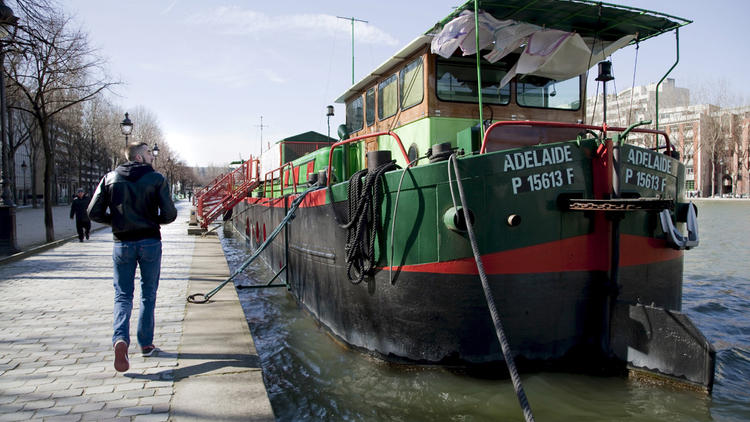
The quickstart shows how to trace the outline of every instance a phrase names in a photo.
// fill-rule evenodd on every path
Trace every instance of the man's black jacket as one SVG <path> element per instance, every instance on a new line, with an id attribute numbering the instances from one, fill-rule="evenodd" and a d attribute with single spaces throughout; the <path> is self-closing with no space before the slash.
<path id="1" fill-rule="evenodd" d="M 73 200 L 71 206 L 70 214 L 70 218 L 76 217 L 77 222 L 89 222 L 89 217 L 87 213 L 87 208 L 91 199 L 86 195 L 80 198 L 76 196 Z"/>
<path id="2" fill-rule="evenodd" d="M 168 224 L 176 219 L 177 212 L 171 199 L 168 184 L 163 175 L 155 171 L 149 164 L 134 162 L 126 162 L 105 176 L 98 185 L 88 208 L 88 214 L 93 221 L 111 225 L 115 240 L 128 241 L 150 238 L 160 239 L 160 224 Z"/>

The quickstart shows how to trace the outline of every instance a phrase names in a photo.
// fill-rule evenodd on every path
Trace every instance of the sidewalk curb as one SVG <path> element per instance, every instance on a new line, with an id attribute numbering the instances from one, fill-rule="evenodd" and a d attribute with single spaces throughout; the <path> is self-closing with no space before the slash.
<path id="1" fill-rule="evenodd" d="M 33 255 L 56 247 L 73 240 L 78 239 L 78 234 L 69 237 L 38 245 L 5 257 L 0 258 L 0 266 L 20 260 Z M 110 226 L 101 226 L 90 230 L 90 234 L 103 229 L 110 228 Z"/>

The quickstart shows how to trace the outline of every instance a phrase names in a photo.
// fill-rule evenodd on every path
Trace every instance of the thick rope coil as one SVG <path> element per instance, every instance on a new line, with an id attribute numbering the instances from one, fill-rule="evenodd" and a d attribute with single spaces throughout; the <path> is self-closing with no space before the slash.
<path id="1" fill-rule="evenodd" d="M 347 264 L 347 275 L 350 281 L 355 284 L 361 283 L 365 276 L 372 273 L 376 265 L 374 248 L 380 220 L 380 208 L 383 196 L 382 187 L 382 178 L 385 172 L 396 169 L 395 159 L 379 166 L 371 172 L 365 169 L 355 173 L 349 180 L 347 211 L 347 222 L 340 226 L 348 231 L 345 252 L 345 260 Z"/>

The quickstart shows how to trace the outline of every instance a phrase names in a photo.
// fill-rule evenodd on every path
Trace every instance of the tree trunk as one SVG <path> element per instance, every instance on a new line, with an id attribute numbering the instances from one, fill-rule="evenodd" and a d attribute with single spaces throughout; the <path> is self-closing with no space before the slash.
<path id="1" fill-rule="evenodd" d="M 53 190 L 52 188 L 54 168 L 54 149 L 51 144 L 46 119 L 39 118 L 40 127 L 45 160 L 43 180 L 44 192 L 44 218 L 46 237 L 46 242 L 51 242 L 55 240 L 54 231 L 54 226 L 52 208 Z"/>

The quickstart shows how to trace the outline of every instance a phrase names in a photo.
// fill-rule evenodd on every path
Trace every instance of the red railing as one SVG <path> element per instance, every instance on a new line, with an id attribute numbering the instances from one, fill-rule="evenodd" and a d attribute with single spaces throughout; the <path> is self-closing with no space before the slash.
<path id="1" fill-rule="evenodd" d="M 570 123 L 552 122 L 542 121 L 500 121 L 494 123 L 486 130 L 480 151 L 480 153 L 486 153 L 486 147 L 490 132 L 499 127 L 506 126 L 532 126 L 539 127 L 568 128 L 586 130 L 599 130 L 606 134 L 607 131 L 623 132 L 627 128 L 616 127 L 612 127 L 605 125 L 601 126 Z M 634 128 L 629 132 L 641 133 L 645 133 L 664 136 L 665 137 L 667 153 L 669 153 L 673 150 L 667 132 L 652 129 L 638 128 Z"/>
<path id="2" fill-rule="evenodd" d="M 297 193 L 297 181 L 294 177 L 294 168 L 291 162 L 287 162 L 281 166 L 265 173 L 264 178 L 264 197 L 271 198 L 275 192 L 274 185 L 274 174 L 279 171 L 280 192 L 282 195 L 285 187 L 284 169 L 288 166 L 286 181 L 286 186 L 290 186 L 289 181 L 291 178 L 294 193 Z M 268 193 L 268 189 L 269 185 L 271 190 L 270 195 Z"/>
<path id="3" fill-rule="evenodd" d="M 389 135 L 395 139 L 402 153 L 407 164 L 407 165 L 411 163 L 401 141 L 398 135 L 391 131 L 383 132 L 379 132 L 367 134 L 344 140 L 335 143 L 330 147 L 328 165 L 326 176 L 327 180 L 327 184 L 330 184 L 331 177 L 332 159 L 334 149 L 339 146 L 360 141 L 367 138 Z"/>
<path id="4" fill-rule="evenodd" d="M 229 173 L 218 177 L 208 185 L 196 193 L 196 210 L 201 226 L 205 228 L 220 215 L 231 209 L 246 197 L 250 191 L 259 185 L 259 160 L 252 158 L 244 162 L 241 166 Z"/>

